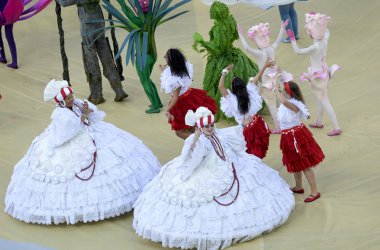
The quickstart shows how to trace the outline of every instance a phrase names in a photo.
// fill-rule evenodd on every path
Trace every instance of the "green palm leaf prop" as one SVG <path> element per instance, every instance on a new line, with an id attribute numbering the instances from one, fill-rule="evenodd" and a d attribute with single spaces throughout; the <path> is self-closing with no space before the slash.
<path id="1" fill-rule="evenodd" d="M 155 41 L 149 37 L 154 35 L 154 31 L 159 25 L 164 23 L 188 12 L 187 10 L 173 15 L 163 20 L 163 18 L 179 7 L 191 1 L 192 0 L 181 0 L 172 6 L 170 6 L 173 0 L 145 0 L 149 2 L 149 7 L 145 14 L 138 0 L 117 0 L 117 1 L 121 8 L 121 12 L 109 2 L 103 0 L 103 8 L 107 10 L 116 20 L 117 24 L 115 27 L 122 28 L 128 31 L 129 33 L 123 43 L 124 44 L 117 55 L 119 57 L 125 46 L 125 44 L 129 44 L 127 48 L 134 48 L 136 58 L 133 58 L 141 64 L 139 66 L 142 70 L 146 65 L 146 58 L 149 53 L 155 53 L 152 55 L 156 60 L 155 49 Z M 131 60 L 132 49 L 127 49 L 127 53 L 126 58 L 130 58 L 126 62 L 127 66 Z M 135 36 L 130 34 L 135 31 L 139 34 Z M 137 41 L 141 44 L 136 44 Z"/>
<path id="2" fill-rule="evenodd" d="M 172 0 L 144 0 L 149 2 L 148 6 L 141 6 L 139 0 L 116 0 L 121 8 L 117 8 L 108 1 L 103 0 L 102 6 L 115 18 L 115 24 L 104 28 L 104 32 L 111 27 L 121 28 L 128 31 L 128 35 L 124 39 L 119 51 L 115 57 L 115 61 L 125 49 L 126 53 L 126 65 L 130 62 L 135 66 L 141 82 L 146 93 L 151 103 L 151 108 L 145 112 L 150 113 L 157 113 L 162 104 L 158 95 L 156 87 L 150 77 L 154 65 L 157 60 L 157 54 L 155 38 L 155 31 L 158 26 L 182 15 L 188 12 L 188 10 L 177 13 L 172 13 L 181 6 L 192 0 L 176 0 L 174 5 Z M 105 20 L 95 20 L 94 22 L 102 22 Z"/>

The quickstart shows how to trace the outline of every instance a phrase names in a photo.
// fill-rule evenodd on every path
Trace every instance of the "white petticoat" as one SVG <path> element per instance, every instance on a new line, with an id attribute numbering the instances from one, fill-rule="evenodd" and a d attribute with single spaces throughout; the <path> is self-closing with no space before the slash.
<path id="1" fill-rule="evenodd" d="M 48 129 L 36 138 L 26 154 L 16 165 L 5 198 L 5 212 L 15 218 L 29 223 L 50 224 L 86 222 L 97 221 L 120 215 L 129 211 L 144 187 L 159 171 L 160 164 L 149 148 L 144 145 L 141 141 L 132 135 L 108 123 L 100 121 L 89 127 L 84 126 L 75 138 L 54 149 L 48 148 Z M 97 155 L 95 169 L 91 166 L 95 150 Z M 85 179 L 90 177 L 94 169 L 93 177 L 86 181 L 80 180 L 75 175 Z M 90 165 L 86 171 L 80 171 Z"/>
<path id="2" fill-rule="evenodd" d="M 243 156 L 234 162 L 240 186 L 240 192 L 235 202 L 228 206 L 219 205 L 213 198 L 219 196 L 231 187 L 233 179 L 231 163 L 223 165 L 214 152 L 207 156 L 202 165 L 196 169 L 189 179 L 181 182 L 181 174 L 184 161 L 179 157 L 166 164 L 159 173 L 146 187 L 134 205 L 134 217 L 133 226 L 138 234 L 144 238 L 157 242 L 161 242 L 164 247 L 176 247 L 184 249 L 189 249 L 193 248 L 210 250 L 215 249 L 222 249 L 236 243 L 249 240 L 266 232 L 270 231 L 284 223 L 288 218 L 295 204 L 294 197 L 287 184 L 278 173 L 264 164 L 256 157 L 241 152 Z M 237 191 L 236 182 L 231 191 L 224 198 L 217 198 L 218 201 L 225 204 L 233 200 Z"/>

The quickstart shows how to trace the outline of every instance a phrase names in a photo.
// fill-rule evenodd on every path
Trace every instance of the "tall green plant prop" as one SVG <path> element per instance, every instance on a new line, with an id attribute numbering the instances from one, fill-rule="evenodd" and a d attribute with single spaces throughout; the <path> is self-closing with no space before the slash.
<path id="1" fill-rule="evenodd" d="M 233 42 L 239 38 L 235 19 L 229 11 L 228 7 L 223 3 L 216 1 L 212 5 L 210 9 L 210 18 L 214 20 L 214 24 L 209 32 L 210 40 L 206 42 L 199 33 L 194 33 L 194 42 L 193 47 L 198 53 L 206 52 L 207 62 L 203 83 L 203 89 L 207 91 L 208 95 L 216 100 L 217 104 L 220 105 L 221 92 L 218 89 L 218 85 L 222 70 L 232 63 L 235 64 L 232 74 L 229 74 L 226 78 L 226 87 L 230 88 L 229 84 L 231 83 L 233 77 L 237 76 L 248 82 L 249 77 L 257 75 L 258 69 L 257 65 L 250 60 L 240 49 L 233 46 Z M 227 119 L 223 113 L 219 110 L 217 114 L 218 121 L 220 118 Z"/>
<path id="2" fill-rule="evenodd" d="M 175 4 L 171 6 L 173 0 L 116 0 L 121 7 L 121 11 L 115 8 L 110 2 L 103 0 L 103 6 L 114 18 L 114 24 L 104 28 L 105 31 L 114 27 L 122 28 L 129 32 L 121 45 L 118 53 L 115 57 L 116 60 L 126 48 L 126 64 L 128 65 L 130 61 L 135 65 L 141 83 L 147 96 L 151 103 L 150 108 L 144 112 L 149 113 L 159 113 L 162 106 L 155 84 L 150 78 L 154 65 L 157 60 L 157 54 L 155 38 L 155 31 L 158 26 L 179 16 L 189 11 L 183 11 L 166 18 L 167 15 L 179 7 L 191 1 L 192 0 L 180 0 Z"/>

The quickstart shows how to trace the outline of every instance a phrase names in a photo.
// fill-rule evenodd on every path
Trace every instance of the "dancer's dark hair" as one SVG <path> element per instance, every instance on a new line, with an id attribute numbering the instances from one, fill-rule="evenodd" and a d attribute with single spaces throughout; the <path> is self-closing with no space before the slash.
<path id="1" fill-rule="evenodd" d="M 288 84 L 289 87 L 292 94 L 291 97 L 295 98 L 297 100 L 302 102 L 303 103 L 304 103 L 304 99 L 301 91 L 299 87 L 295 82 L 291 81 L 288 82 L 283 84 L 286 84 L 284 85 Z"/>
<path id="2" fill-rule="evenodd" d="M 170 67 L 172 75 L 182 77 L 186 76 L 190 77 L 189 73 L 186 66 L 186 58 L 183 54 L 179 49 L 172 48 L 167 51 L 166 55 L 167 62 L 169 67 Z"/>
<path id="3" fill-rule="evenodd" d="M 245 115 L 248 112 L 250 104 L 249 100 L 249 96 L 247 91 L 246 84 L 242 79 L 238 77 L 234 77 L 232 81 L 232 93 L 237 97 L 238 105 L 238 109 L 240 113 Z"/>

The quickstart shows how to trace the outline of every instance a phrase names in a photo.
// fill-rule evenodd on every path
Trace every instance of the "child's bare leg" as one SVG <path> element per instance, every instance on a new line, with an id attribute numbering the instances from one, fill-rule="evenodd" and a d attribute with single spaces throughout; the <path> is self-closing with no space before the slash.
<path id="1" fill-rule="evenodd" d="M 311 190 L 311 195 L 315 196 L 318 193 L 316 181 L 314 173 L 314 171 L 310 168 L 303 170 L 303 172 L 305 175 L 309 183 Z"/>
<path id="2" fill-rule="evenodd" d="M 296 172 L 294 173 L 293 173 L 295 180 L 295 185 L 294 189 L 297 190 L 303 189 L 302 188 L 302 172 Z"/>
<path id="3" fill-rule="evenodd" d="M 327 88 L 328 86 L 329 80 L 315 79 L 311 82 L 311 87 L 313 92 L 320 104 L 327 113 L 332 123 L 334 130 L 339 131 L 341 130 L 340 126 L 339 126 L 337 118 L 335 112 L 332 107 L 328 98 Z M 318 120 L 322 121 L 322 118 L 318 117 Z M 322 116 L 323 115 L 323 111 L 321 111 Z"/>

